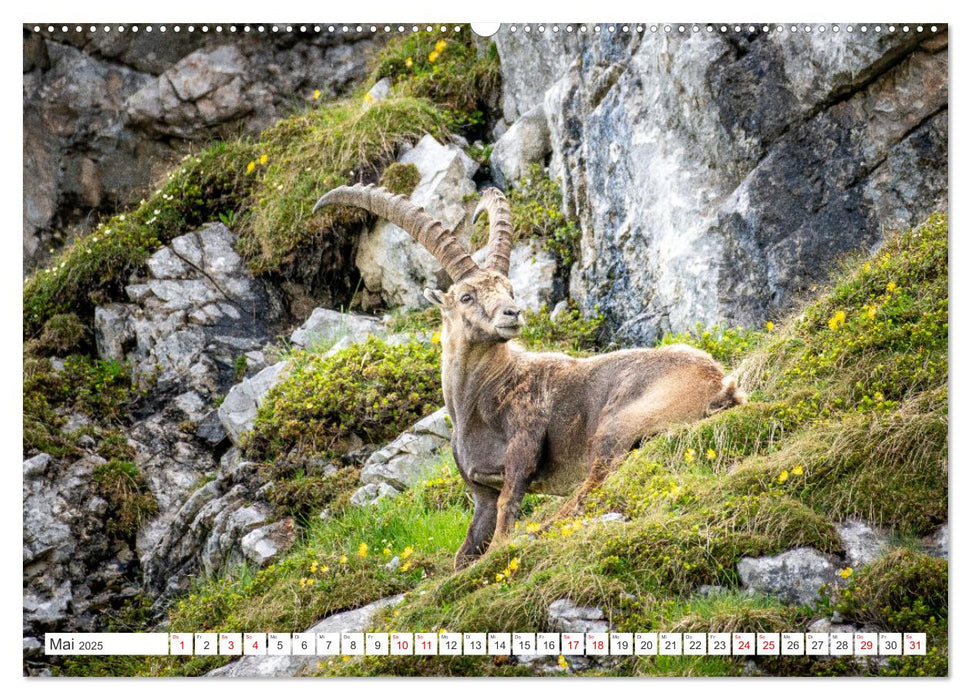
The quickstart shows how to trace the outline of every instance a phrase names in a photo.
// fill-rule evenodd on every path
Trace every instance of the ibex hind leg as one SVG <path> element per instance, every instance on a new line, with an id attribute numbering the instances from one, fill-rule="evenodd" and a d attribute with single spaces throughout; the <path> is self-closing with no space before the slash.
<path id="1" fill-rule="evenodd" d="M 644 414 L 635 409 L 609 419 L 595 434 L 590 443 L 587 477 L 565 504 L 558 511 L 551 522 L 546 524 L 544 529 L 548 528 L 553 521 L 576 517 L 583 512 L 583 508 L 589 495 L 604 482 L 635 446 L 644 438 L 657 432 L 660 422 L 657 416 L 652 413 Z"/>
<path id="2" fill-rule="evenodd" d="M 455 558 L 455 569 L 459 570 L 468 566 L 481 556 L 487 549 L 492 539 L 496 526 L 499 492 L 493 489 L 473 483 L 468 483 L 474 499 L 474 513 L 465 540 L 458 551 Z"/>

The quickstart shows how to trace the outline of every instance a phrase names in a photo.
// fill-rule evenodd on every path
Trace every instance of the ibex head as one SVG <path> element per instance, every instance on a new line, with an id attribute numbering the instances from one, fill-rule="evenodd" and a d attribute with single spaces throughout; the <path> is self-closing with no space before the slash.
<path id="1" fill-rule="evenodd" d="M 423 296 L 441 309 L 447 335 L 459 334 L 469 343 L 505 342 L 518 336 L 523 326 L 522 314 L 507 276 L 512 242 L 511 214 L 504 195 L 494 187 L 485 191 L 473 215 L 473 222 L 483 211 L 489 215 L 489 232 L 488 255 L 484 266 L 477 265 L 451 232 L 403 195 L 394 195 L 382 188 L 371 185 L 340 186 L 319 199 L 313 210 L 329 204 L 340 204 L 358 206 L 386 219 L 405 230 L 435 256 L 454 283 L 447 291 L 426 289 Z"/>

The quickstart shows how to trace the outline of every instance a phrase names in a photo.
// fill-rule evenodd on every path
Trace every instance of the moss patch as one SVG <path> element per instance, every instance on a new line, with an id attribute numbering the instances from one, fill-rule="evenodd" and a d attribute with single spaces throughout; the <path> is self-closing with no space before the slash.
<path id="1" fill-rule="evenodd" d="M 478 52 L 468 25 L 446 26 L 447 31 L 419 32 L 389 42 L 378 54 L 371 75 L 371 81 L 376 82 L 386 77 L 391 79 L 396 94 L 424 98 L 442 106 L 449 116 L 452 127 L 471 136 L 482 136 L 479 132 L 498 103 L 498 92 L 501 79 L 498 52 L 492 42 L 482 54 Z"/>
<path id="2" fill-rule="evenodd" d="M 150 490 L 143 474 L 132 461 L 115 458 L 98 467 L 93 474 L 93 479 L 100 493 L 109 502 L 109 515 L 106 526 L 107 533 L 116 533 L 124 537 L 133 536 L 149 517 L 158 512 L 158 504 Z"/>
<path id="3" fill-rule="evenodd" d="M 270 391 L 261 405 L 253 431 L 247 443 L 247 454 L 258 457 L 285 454 L 295 450 L 315 454 L 339 454 L 354 434 L 366 443 L 377 444 L 392 438 L 409 426 L 442 405 L 440 382 L 440 351 L 435 347 L 417 343 L 390 345 L 379 339 L 371 338 L 326 358 L 303 351 L 294 354 L 288 377 Z"/>

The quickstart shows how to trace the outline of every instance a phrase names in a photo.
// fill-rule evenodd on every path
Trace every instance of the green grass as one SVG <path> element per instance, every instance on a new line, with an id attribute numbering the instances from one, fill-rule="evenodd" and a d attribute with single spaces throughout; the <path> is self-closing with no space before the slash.
<path id="1" fill-rule="evenodd" d="M 376 56 L 370 80 L 374 82 L 386 77 L 392 80 L 394 94 L 424 98 L 442 106 L 449 118 L 451 128 L 466 134 L 471 139 L 485 136 L 482 132 L 488 114 L 496 110 L 501 79 L 498 51 L 492 42 L 483 54 L 478 53 L 469 25 L 459 25 L 460 32 L 448 31 L 420 32 L 390 41 Z"/>
<path id="2" fill-rule="evenodd" d="M 359 181 L 376 182 L 382 169 L 393 160 L 401 144 L 416 142 L 428 132 L 442 141 L 447 133 L 447 119 L 440 109 L 426 99 L 410 97 L 391 97 L 366 108 L 356 99 L 323 104 L 282 121 L 260 134 L 260 156 L 252 164 L 253 191 L 250 207 L 242 221 L 240 248 L 250 260 L 254 270 L 263 273 L 276 271 L 310 250 L 327 236 L 349 235 L 366 220 L 367 214 L 357 208 L 333 207 L 312 215 L 312 208 L 319 197 L 334 187 Z"/>

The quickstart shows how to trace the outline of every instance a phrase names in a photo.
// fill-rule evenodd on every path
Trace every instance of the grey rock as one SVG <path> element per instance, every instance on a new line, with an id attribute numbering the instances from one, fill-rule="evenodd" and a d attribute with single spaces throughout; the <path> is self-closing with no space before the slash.
<path id="1" fill-rule="evenodd" d="M 382 335 L 384 328 L 379 319 L 374 317 L 340 312 L 329 309 L 316 308 L 306 322 L 291 334 L 290 341 L 296 347 L 307 348 L 317 345 L 340 342 L 351 343 L 366 339 L 367 335 Z"/>
<path id="2" fill-rule="evenodd" d="M 802 547 L 773 556 L 765 556 L 756 558 L 744 557 L 738 562 L 737 569 L 741 584 L 749 590 L 772 594 L 789 603 L 807 605 L 813 603 L 818 597 L 818 590 L 825 584 L 836 584 L 839 580 L 837 567 L 831 558 L 814 549 Z"/>
<path id="3" fill-rule="evenodd" d="M 559 32 L 529 33 L 501 31 L 494 36 L 502 67 L 502 110 L 507 123 L 512 124 L 521 116 L 543 102 L 545 93 L 577 58 L 580 51 L 581 41 L 578 32 L 565 32 L 565 25 Z"/>
<path id="4" fill-rule="evenodd" d="M 364 102 L 365 106 L 369 106 L 374 103 L 383 100 L 389 96 L 392 88 L 392 83 L 390 77 L 384 77 L 372 86 L 366 95 Z"/>
<path id="5" fill-rule="evenodd" d="M 888 533 L 875 529 L 861 521 L 848 520 L 837 525 L 837 533 L 842 541 L 848 562 L 852 567 L 856 567 L 871 563 L 881 556 L 887 546 L 890 538 Z"/>
<path id="6" fill-rule="evenodd" d="M 45 472 L 51 460 L 51 456 L 46 453 L 41 453 L 23 462 L 23 478 L 26 480 L 42 476 Z"/>
<path id="7" fill-rule="evenodd" d="M 300 676 L 315 667 L 319 660 L 317 657 L 286 656 L 253 656 L 241 658 L 206 674 L 212 677 L 272 677 L 276 678 Z M 376 601 L 358 609 L 341 613 L 325 618 L 306 631 L 307 633 L 364 632 L 369 629 L 376 613 L 385 608 L 398 604 L 404 599 L 399 595 Z"/>
<path id="8" fill-rule="evenodd" d="M 368 32 L 288 34 L 284 42 L 276 35 L 249 33 L 187 33 L 103 32 L 62 35 L 58 27 L 52 36 L 44 30 L 24 38 L 24 272 L 48 259 L 48 250 L 64 239 L 64 231 L 86 230 L 105 213 L 132 204 L 197 142 L 207 142 L 230 131 L 253 135 L 291 111 L 295 99 L 308 100 L 316 87 L 325 99 L 346 92 L 368 73 L 368 61 L 386 37 Z"/>
<path id="9" fill-rule="evenodd" d="M 837 624 L 828 618 L 822 618 L 815 621 L 808 626 L 807 631 L 815 633 L 852 633 L 856 631 L 854 625 Z"/>
<path id="10" fill-rule="evenodd" d="M 566 300 L 561 300 L 555 305 L 550 314 L 550 320 L 555 321 L 562 315 L 569 311 L 569 302 Z"/>
<path id="11" fill-rule="evenodd" d="M 727 589 L 723 586 L 717 585 L 706 585 L 698 586 L 697 594 L 702 597 L 716 597 L 725 593 Z"/>
<path id="12" fill-rule="evenodd" d="M 271 388 L 284 379 L 287 365 L 287 361 L 281 361 L 264 369 L 254 376 L 232 387 L 218 409 L 218 416 L 227 434 L 237 446 L 242 435 L 253 428 L 258 410 L 263 398 Z"/>
<path id="13" fill-rule="evenodd" d="M 218 409 L 212 409 L 199 421 L 195 436 L 212 446 L 216 446 L 229 436 L 219 416 Z"/>
<path id="14" fill-rule="evenodd" d="M 185 592 L 194 576 L 199 574 L 214 575 L 250 556 L 255 560 L 272 556 L 271 547 L 281 553 L 293 542 L 292 524 L 287 521 L 272 522 L 272 508 L 255 496 L 261 485 L 255 464 L 241 460 L 238 450 L 232 448 L 221 459 L 217 478 L 198 486 L 184 499 L 171 504 L 156 521 L 157 526 L 143 529 L 138 535 L 139 554 L 144 573 L 144 586 L 155 595 L 170 596 Z M 266 525 L 263 531 L 246 539 L 249 534 Z"/>
<path id="15" fill-rule="evenodd" d="M 396 571 L 400 565 L 400 556 L 394 556 L 390 561 L 385 564 L 385 569 L 392 572 Z"/>
<path id="16" fill-rule="evenodd" d="M 520 118 L 495 142 L 490 159 L 493 177 L 501 188 L 509 187 L 516 181 L 526 175 L 531 164 L 544 164 L 547 157 L 551 152 L 550 134 L 543 105 L 539 104 Z"/>
<path id="17" fill-rule="evenodd" d="M 442 408 L 418 422 L 387 445 L 372 453 L 363 466 L 361 473 L 361 482 L 366 485 L 389 485 L 397 491 L 405 490 L 424 478 L 430 464 L 451 438 L 451 423 L 448 418 L 446 409 Z M 363 493 L 358 500 L 367 497 Z M 369 497 L 374 498 L 377 493 Z"/>
<path id="18" fill-rule="evenodd" d="M 597 522 L 604 523 L 615 522 L 629 522 L 630 518 L 619 512 L 610 512 L 599 516 L 592 521 Z"/>
<path id="19" fill-rule="evenodd" d="M 109 304 L 95 309 L 94 324 L 96 345 L 98 356 L 102 359 L 123 362 L 130 351 L 135 341 L 135 334 L 132 316 L 132 306 L 125 304 Z"/>
<path id="20" fill-rule="evenodd" d="M 235 235 L 222 224 L 209 224 L 201 229 L 175 238 L 147 260 L 148 277 L 143 282 L 130 284 L 126 290 L 136 303 L 111 308 L 105 313 L 106 347 L 128 349 L 122 358 L 132 363 L 135 378 L 145 386 L 167 389 L 193 390 L 203 396 L 212 396 L 226 390 L 235 380 L 234 362 L 240 354 L 263 347 L 270 338 L 269 325 L 279 317 L 280 312 L 263 283 L 254 278 L 234 248 Z M 109 326 L 108 320 L 127 314 L 134 332 L 134 342 L 118 342 L 119 334 L 107 334 L 108 327 L 126 327 L 121 320 Z"/>
<path id="21" fill-rule="evenodd" d="M 380 296 L 386 305 L 421 309 L 429 304 L 422 295 L 423 288 L 439 286 L 440 265 L 433 256 L 404 231 L 389 222 L 382 220 L 361 236 L 356 261 L 364 286 L 369 293 Z M 398 162 L 414 164 L 422 177 L 409 199 L 439 220 L 467 246 L 470 233 L 470 217 L 474 204 L 464 199 L 475 191 L 475 185 L 471 178 L 478 166 L 459 147 L 441 144 L 430 135 L 425 135 L 415 147 L 402 154 Z"/>
<path id="22" fill-rule="evenodd" d="M 949 524 L 945 523 L 930 537 L 926 543 L 930 553 L 937 557 L 948 558 L 949 554 Z"/>
<path id="23" fill-rule="evenodd" d="M 551 629 L 562 632 L 591 633 L 606 632 L 609 628 L 603 612 L 599 607 L 587 606 L 578 606 L 571 599 L 563 598 L 555 601 L 548 607 L 548 618 Z"/>
<path id="24" fill-rule="evenodd" d="M 258 566 L 263 566 L 274 559 L 280 554 L 289 550 L 296 538 L 293 520 L 289 518 L 254 529 L 241 539 L 241 545 L 243 553 L 249 561 Z"/>
<path id="25" fill-rule="evenodd" d="M 402 493 L 387 483 L 370 483 L 364 485 L 355 491 L 349 499 L 352 504 L 358 506 L 374 506 L 386 499 L 394 499 Z"/>

